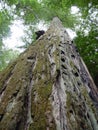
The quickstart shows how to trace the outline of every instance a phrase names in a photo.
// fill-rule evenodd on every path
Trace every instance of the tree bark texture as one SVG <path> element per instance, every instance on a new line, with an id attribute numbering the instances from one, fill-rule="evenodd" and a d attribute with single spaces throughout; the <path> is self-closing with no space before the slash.
<path id="1" fill-rule="evenodd" d="M 84 63 L 78 52 L 78 51 L 75 45 L 71 40 L 62 24 L 58 18 L 54 18 L 49 28 L 46 33 L 42 36 L 24 52 L 0 74 L 0 130 L 98 130 L 98 91 Z"/>

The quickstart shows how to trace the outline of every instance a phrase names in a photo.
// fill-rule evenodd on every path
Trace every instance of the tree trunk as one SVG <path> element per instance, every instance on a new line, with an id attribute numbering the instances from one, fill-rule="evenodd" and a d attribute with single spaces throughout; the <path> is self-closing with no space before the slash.
<path id="1" fill-rule="evenodd" d="M 84 63 L 78 52 L 76 47 L 69 37 L 66 31 L 62 25 L 58 18 L 54 18 L 47 32 L 42 36 L 23 53 L 1 73 L 0 78 L 0 130 L 98 130 L 98 91 Z"/>

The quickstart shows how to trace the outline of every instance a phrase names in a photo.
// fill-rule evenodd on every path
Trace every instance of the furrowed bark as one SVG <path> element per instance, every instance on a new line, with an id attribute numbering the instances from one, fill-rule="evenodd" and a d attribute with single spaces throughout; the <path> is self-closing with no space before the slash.
<path id="1" fill-rule="evenodd" d="M 62 24 L 58 18 L 54 18 L 49 28 L 46 33 L 42 36 L 22 54 L 19 57 L 14 63 L 10 65 L 1 73 L 0 78 L 0 130 L 98 130 L 98 91 L 84 63 L 78 52 L 78 51 L 75 45 L 71 40 Z"/>

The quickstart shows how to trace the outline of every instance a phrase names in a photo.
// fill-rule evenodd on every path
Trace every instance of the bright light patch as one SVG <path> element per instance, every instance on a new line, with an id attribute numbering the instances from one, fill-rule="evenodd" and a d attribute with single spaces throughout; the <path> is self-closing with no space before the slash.
<path id="1" fill-rule="evenodd" d="M 71 13 L 74 14 L 78 13 L 79 12 L 79 8 L 75 7 L 77 6 L 72 6 L 71 9 Z"/>
<path id="2" fill-rule="evenodd" d="M 40 3 L 43 1 L 41 0 L 36 0 Z"/>
<path id="3" fill-rule="evenodd" d="M 4 46 L 10 49 L 18 50 L 17 47 L 20 46 L 24 45 L 24 44 L 21 39 L 22 36 L 23 38 L 24 34 L 24 26 L 22 22 L 23 21 L 17 20 L 19 21 L 14 21 L 10 28 L 11 28 L 11 36 L 3 40 L 3 43 L 6 45 Z"/>
<path id="4" fill-rule="evenodd" d="M 70 29 L 66 29 L 71 39 L 74 39 L 72 38 L 76 37 L 76 33 Z"/>
<path id="5" fill-rule="evenodd" d="M 2 9 L 2 7 L 0 3 L 0 12 Z"/>
<path id="6" fill-rule="evenodd" d="M 47 30 L 47 26 L 49 25 L 47 25 L 42 21 L 41 21 L 36 25 L 38 30 L 45 30 L 46 31 Z"/>

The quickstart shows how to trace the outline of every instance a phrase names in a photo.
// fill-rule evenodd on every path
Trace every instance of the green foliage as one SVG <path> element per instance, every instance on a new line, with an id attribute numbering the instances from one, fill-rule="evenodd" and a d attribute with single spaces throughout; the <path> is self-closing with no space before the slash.
<path id="1" fill-rule="evenodd" d="M 93 76 L 94 76 L 95 72 L 97 75 L 98 71 L 98 42 L 97 44 L 98 40 L 98 39 L 95 39 L 97 38 L 93 36 L 93 33 L 95 33 L 95 36 L 97 34 L 98 36 L 98 32 L 93 32 L 91 31 L 90 30 L 89 35 L 85 36 L 80 34 L 82 33 L 80 32 L 78 32 L 78 36 L 75 40 L 81 56 L 82 56 L 89 69 Z"/>
<path id="2" fill-rule="evenodd" d="M 10 28 L 9 27 L 11 18 L 10 20 L 10 18 L 7 11 L 5 10 L 4 10 L 0 12 L 0 49 L 2 49 L 3 43 L 3 38 L 9 36 L 10 34 Z"/>
<path id="3" fill-rule="evenodd" d="M 66 0 L 65 1 L 64 3 L 64 0 L 60 1 L 62 0 L 41 0 L 40 2 L 37 0 L 21 0 L 17 2 L 12 0 L 11 1 L 7 1 L 8 5 L 13 6 L 11 5 L 15 5 L 16 9 L 15 8 L 15 13 L 20 17 L 25 20 L 25 24 L 35 24 L 35 23 L 40 21 L 41 20 L 45 20 L 47 22 L 48 20 L 48 22 L 52 20 L 52 18 L 56 16 L 60 18 L 66 27 L 72 27 L 70 28 L 74 27 L 74 23 L 76 22 L 76 18 L 75 17 L 71 15 L 70 10 L 66 4 Z"/>
<path id="4" fill-rule="evenodd" d="M 0 12 L 0 33 L 1 37 L 4 37 L 8 35 L 9 29 L 8 25 L 10 24 L 10 18 L 8 16 L 7 11 L 2 11 L 4 12 Z"/>
<path id="5" fill-rule="evenodd" d="M 88 13 L 84 15 L 86 16 L 84 17 L 82 17 L 80 21 L 80 25 L 79 25 L 78 29 L 76 29 L 77 36 L 75 40 L 76 43 L 80 53 L 86 64 L 89 70 L 93 77 L 94 78 L 98 73 L 98 26 L 97 22 L 98 24 L 98 18 L 97 20 L 98 14 L 98 9 L 96 8 L 94 7 L 96 6 L 92 6 L 89 10 L 88 8 Z"/>
<path id="6" fill-rule="evenodd" d="M 14 51 L 10 49 L 11 50 L 7 49 L 5 49 L 5 48 L 1 50 L 0 53 L 0 71 L 4 69 L 8 64 L 10 62 L 14 60 L 19 54 L 19 52 L 18 51 Z"/>

